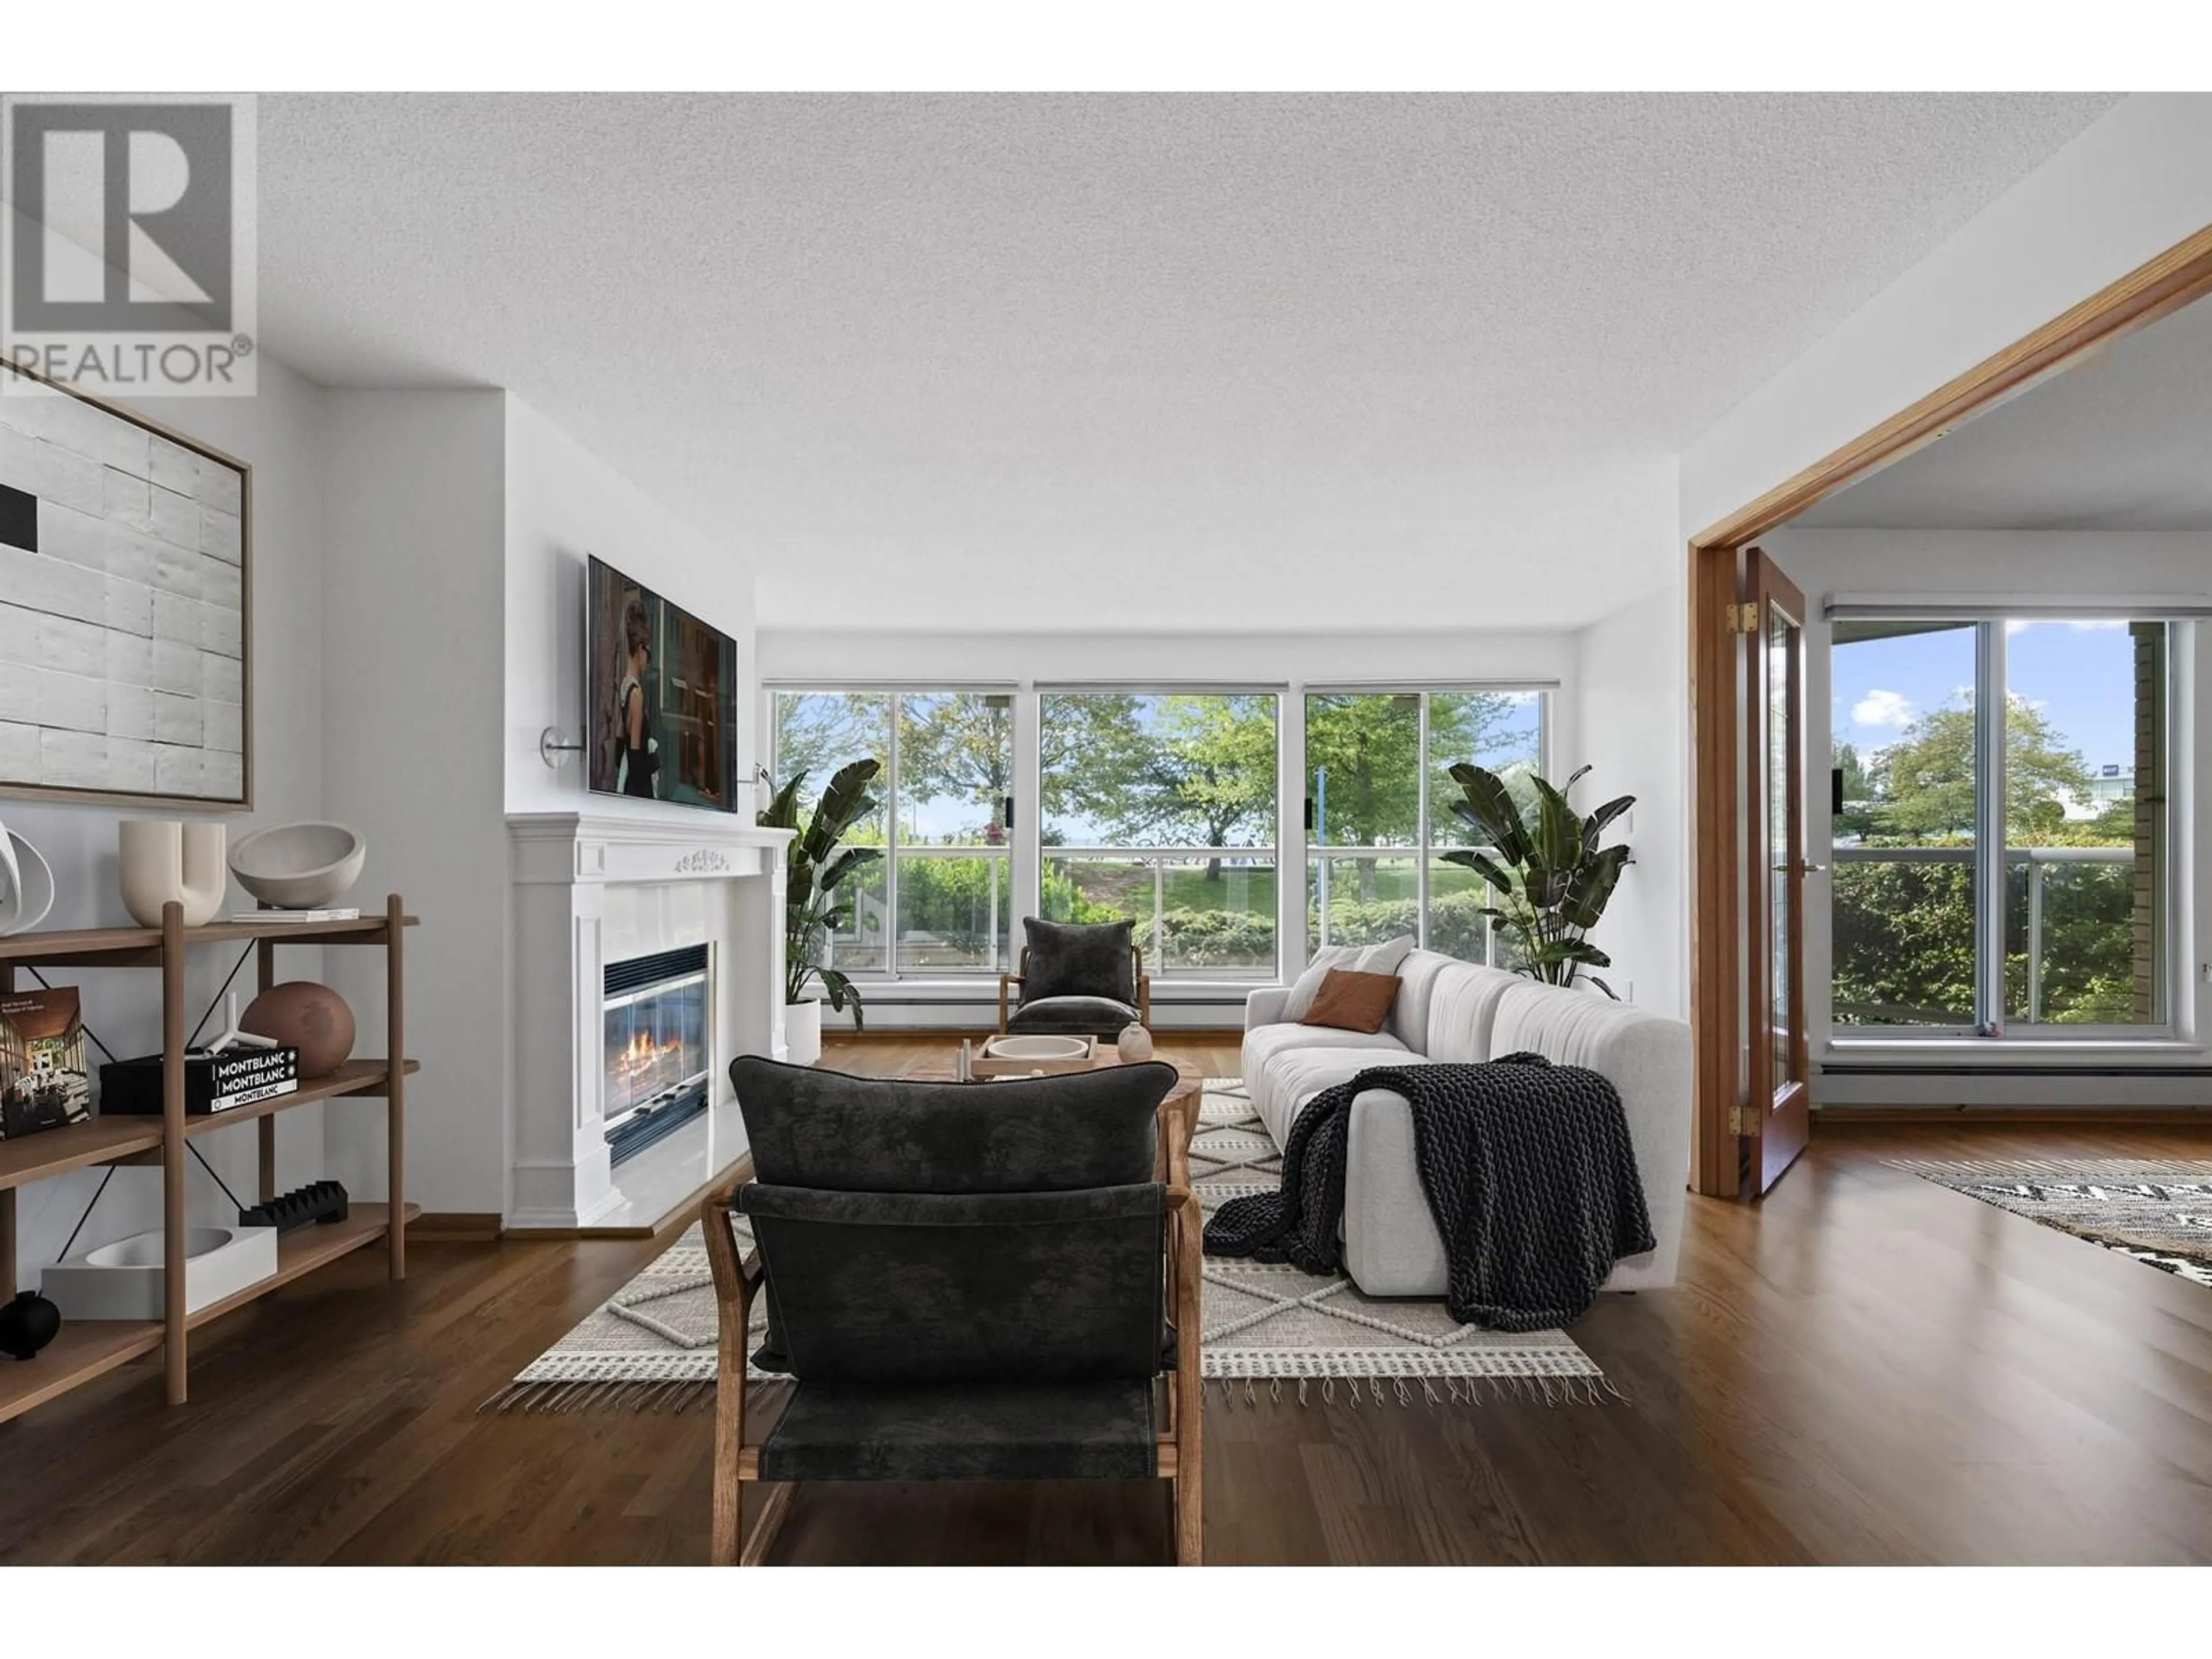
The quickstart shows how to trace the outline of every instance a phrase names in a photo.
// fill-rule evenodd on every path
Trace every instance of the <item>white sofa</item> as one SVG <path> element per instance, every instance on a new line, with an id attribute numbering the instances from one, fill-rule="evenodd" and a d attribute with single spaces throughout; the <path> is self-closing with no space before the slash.
<path id="1" fill-rule="evenodd" d="M 1622 1098 L 1657 1248 L 1618 1262 L 1605 1288 L 1620 1291 L 1669 1285 L 1674 1280 L 1685 1202 L 1691 1126 L 1691 1042 L 1688 1025 L 1583 990 L 1566 990 L 1425 951 L 1415 951 L 1401 964 L 1401 988 L 1385 1027 L 1373 1035 L 1284 1022 L 1288 988 L 1259 989 L 1248 997 L 1242 1072 L 1254 1107 L 1279 1148 L 1285 1145 L 1293 1119 L 1316 1095 L 1373 1066 L 1480 1061 L 1522 1050 L 1596 1071 L 1612 1080 Z M 1396 1091 L 1368 1089 L 1352 1104 L 1343 1234 L 1346 1271 L 1364 1292 L 1377 1296 L 1439 1296 L 1447 1289 L 1447 1258 L 1414 1170 L 1411 1107 Z"/>

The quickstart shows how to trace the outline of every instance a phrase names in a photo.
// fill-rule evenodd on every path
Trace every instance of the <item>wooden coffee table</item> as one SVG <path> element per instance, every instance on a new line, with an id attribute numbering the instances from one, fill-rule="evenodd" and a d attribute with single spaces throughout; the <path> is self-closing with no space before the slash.
<path id="1" fill-rule="evenodd" d="M 1195 1066 L 1182 1061 L 1163 1061 L 1176 1066 L 1177 1081 L 1158 1107 L 1159 1152 L 1156 1165 L 1156 1178 L 1169 1182 L 1180 1174 L 1187 1185 L 1187 1157 L 1198 1121 L 1205 1076 Z M 956 1081 L 957 1052 L 949 1052 L 943 1056 L 914 1063 L 899 1074 L 908 1080 L 946 1082 Z M 1102 1049 L 1091 1067 L 1092 1071 L 1124 1064 L 1110 1048 Z M 988 1079 L 975 1079 L 973 1086 L 991 1087 Z"/>

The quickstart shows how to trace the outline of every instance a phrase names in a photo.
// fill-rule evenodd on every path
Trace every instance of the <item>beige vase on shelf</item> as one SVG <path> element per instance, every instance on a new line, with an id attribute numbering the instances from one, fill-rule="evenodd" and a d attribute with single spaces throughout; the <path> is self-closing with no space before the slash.
<path id="1" fill-rule="evenodd" d="M 164 820 L 125 820 L 118 826 L 119 882 L 125 910 L 143 927 L 159 927 L 166 902 L 175 901 L 182 904 L 185 927 L 204 927 L 221 911 L 227 888 L 226 827 L 220 823 Z"/>

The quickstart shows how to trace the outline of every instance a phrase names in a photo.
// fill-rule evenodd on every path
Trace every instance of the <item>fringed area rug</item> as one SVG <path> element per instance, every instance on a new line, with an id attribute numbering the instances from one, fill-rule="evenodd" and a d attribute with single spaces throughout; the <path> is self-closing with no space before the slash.
<path id="1" fill-rule="evenodd" d="M 1262 1387 L 1275 1399 L 1294 1384 L 1298 1398 L 1373 1403 L 1480 1400 L 1484 1392 L 1561 1401 L 1595 1402 L 1614 1391 L 1594 1361 L 1562 1330 L 1504 1334 L 1459 1323 L 1436 1299 L 1370 1298 L 1342 1274 L 1310 1275 L 1291 1266 L 1208 1257 L 1203 1272 L 1203 1371 L 1231 1397 L 1255 1401 Z M 1207 1216 L 1232 1198 L 1279 1188 L 1281 1158 L 1239 1079 L 1207 1080 L 1190 1157 L 1192 1184 Z"/>
<path id="2" fill-rule="evenodd" d="M 2122 1254 L 2201 1285 L 2212 1286 L 2212 1161 L 1930 1161 L 1895 1159 L 1890 1166 Z"/>
<path id="3" fill-rule="evenodd" d="M 1554 1403 L 1595 1403 L 1618 1395 L 1595 1362 L 1564 1332 L 1498 1333 L 1457 1323 L 1437 1300 L 1368 1298 L 1342 1275 L 1310 1275 L 1291 1267 L 1209 1258 L 1203 1267 L 1203 1375 L 1229 1403 L 1269 1398 L 1347 1407 L 1480 1402 L 1485 1395 Z M 716 1366 L 717 1313 L 704 1243 L 696 1226 L 485 1404 L 495 1410 L 678 1410 L 710 1401 Z M 1279 1184 L 1280 1158 L 1237 1078 L 1207 1079 L 1190 1158 L 1194 1188 L 1207 1214 L 1227 1200 Z M 755 1302 L 754 1338 L 763 1334 L 763 1303 Z M 749 1375 L 761 1384 L 783 1380 L 755 1369 Z"/>

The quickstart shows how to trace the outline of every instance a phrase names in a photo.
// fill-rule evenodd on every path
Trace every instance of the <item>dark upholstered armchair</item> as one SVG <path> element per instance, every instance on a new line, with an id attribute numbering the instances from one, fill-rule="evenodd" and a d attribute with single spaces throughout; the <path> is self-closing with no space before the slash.
<path id="1" fill-rule="evenodd" d="M 1060 924 L 1025 917 L 1026 940 L 1016 973 L 1000 977 L 999 1032 L 1111 1036 L 1131 1023 L 1149 1024 L 1149 980 L 1144 971 L 1141 951 L 1133 942 L 1133 923 Z"/>
<path id="2" fill-rule="evenodd" d="M 1164 1478 L 1171 1482 L 1175 1559 L 1194 1565 L 1200 1559 L 1200 1218 L 1180 1136 L 1166 1136 L 1169 1180 L 1156 1180 L 1158 1107 L 1177 1081 L 1174 1066 L 1154 1063 L 989 1085 L 866 1079 L 745 1056 L 731 1066 L 756 1176 L 708 1197 L 702 1218 L 720 1312 L 712 1547 L 717 1565 L 764 1560 L 798 1482 Z M 767 1337 L 756 1363 L 796 1380 L 788 1404 L 757 1445 L 746 1441 L 747 1318 L 763 1290 L 769 1298 Z M 768 1492 L 750 1539 L 743 1538 L 742 1493 L 757 1483 Z M 742 1213 L 758 1242 L 741 1260 L 732 1217 Z"/>

